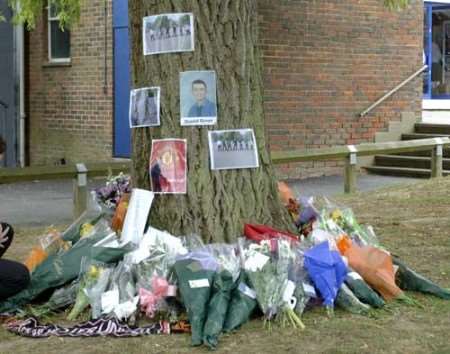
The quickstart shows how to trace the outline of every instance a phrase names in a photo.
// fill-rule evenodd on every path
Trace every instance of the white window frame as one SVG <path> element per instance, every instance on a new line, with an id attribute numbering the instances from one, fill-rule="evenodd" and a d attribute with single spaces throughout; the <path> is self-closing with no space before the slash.
<path id="1" fill-rule="evenodd" d="M 51 23 L 56 21 L 59 22 L 59 16 L 51 17 L 51 6 L 50 1 L 48 1 L 47 6 L 47 12 L 48 42 L 48 58 L 49 62 L 54 63 L 70 63 L 71 61 L 71 57 L 65 58 L 52 58 L 51 35 Z M 70 47 L 70 42 L 69 45 Z"/>

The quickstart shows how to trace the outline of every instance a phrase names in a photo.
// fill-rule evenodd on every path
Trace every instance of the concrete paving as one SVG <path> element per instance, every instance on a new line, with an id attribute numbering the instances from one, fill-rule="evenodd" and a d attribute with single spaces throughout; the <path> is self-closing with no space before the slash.
<path id="1" fill-rule="evenodd" d="M 56 181 L 41 181 L 0 185 L 0 220 L 8 222 L 13 225 L 25 227 L 59 225 L 68 224 L 73 220 L 72 213 L 72 181 L 66 180 L 58 180 Z M 303 180 L 288 181 L 297 195 L 320 195 L 331 196 L 343 193 L 343 176 L 330 176 L 326 177 L 311 178 Z M 418 180 L 413 178 L 404 178 L 369 175 L 358 176 L 358 189 L 364 191 L 369 191 L 389 185 L 411 183 Z M 89 188 L 91 189 L 104 184 L 104 180 L 89 180 Z"/>
<path id="2" fill-rule="evenodd" d="M 0 184 L 0 220 L 18 226 L 24 226 L 28 227 L 58 225 L 70 224 L 73 220 L 73 185 L 71 180 L 54 180 L 52 181 L 38 181 L 26 183 Z M 88 185 L 90 190 L 100 185 L 104 185 L 104 180 L 90 180 Z"/>

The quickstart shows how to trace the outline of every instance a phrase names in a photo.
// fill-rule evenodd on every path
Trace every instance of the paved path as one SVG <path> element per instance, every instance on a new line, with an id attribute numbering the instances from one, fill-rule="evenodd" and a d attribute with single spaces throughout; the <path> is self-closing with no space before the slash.
<path id="1" fill-rule="evenodd" d="M 72 221 L 72 181 L 46 181 L 0 185 L 0 219 L 18 226 L 44 226 L 68 224 Z M 329 176 L 296 181 L 289 181 L 295 192 L 300 195 L 325 195 L 330 196 L 343 193 L 343 178 L 339 176 Z M 402 178 L 368 175 L 358 176 L 358 186 L 360 190 L 366 191 L 376 189 L 388 185 L 410 183 L 418 180 L 411 178 Z M 105 182 L 101 180 L 89 181 L 89 188 L 93 188 Z"/>
<path id="2" fill-rule="evenodd" d="M 5 221 L 13 225 L 22 226 L 44 226 L 68 224 L 72 222 L 73 218 L 73 200 L 72 202 L 73 185 L 71 180 L 56 180 L 54 181 L 43 181 L 26 183 L 4 184 L 0 184 L 0 220 Z M 105 184 L 103 180 L 89 181 L 89 188 L 92 189 L 96 186 Z"/>

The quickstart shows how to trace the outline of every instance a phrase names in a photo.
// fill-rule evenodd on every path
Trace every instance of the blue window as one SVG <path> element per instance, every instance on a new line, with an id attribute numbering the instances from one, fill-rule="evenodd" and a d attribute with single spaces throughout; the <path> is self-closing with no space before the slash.
<path id="1" fill-rule="evenodd" d="M 431 99 L 450 99 L 450 5 L 445 5 L 428 2 L 424 6 L 424 59 L 428 67 L 423 76 L 423 90 L 424 98 Z"/>

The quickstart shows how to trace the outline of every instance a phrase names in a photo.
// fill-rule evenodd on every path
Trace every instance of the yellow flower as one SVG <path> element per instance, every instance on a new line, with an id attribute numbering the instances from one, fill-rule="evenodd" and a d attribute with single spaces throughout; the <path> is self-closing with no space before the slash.
<path id="1" fill-rule="evenodd" d="M 331 214 L 331 218 L 336 222 L 343 218 L 342 212 L 338 209 L 335 209 Z"/>
<path id="2" fill-rule="evenodd" d="M 92 231 L 94 227 L 92 224 L 88 223 L 83 223 L 81 227 L 80 237 L 84 237 L 90 234 Z"/>
<path id="3" fill-rule="evenodd" d="M 94 265 L 92 265 L 89 270 L 88 272 L 88 276 L 93 279 L 98 278 L 98 277 L 100 273 L 100 269 Z"/>

